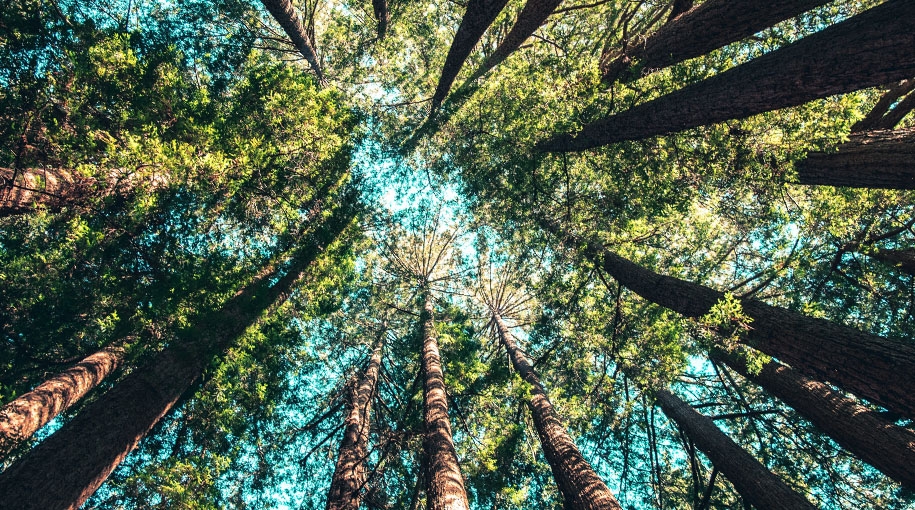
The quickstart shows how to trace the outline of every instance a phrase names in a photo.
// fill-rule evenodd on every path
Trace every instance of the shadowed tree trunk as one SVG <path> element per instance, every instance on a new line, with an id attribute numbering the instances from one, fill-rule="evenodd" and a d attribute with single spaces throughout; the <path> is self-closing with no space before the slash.
<path id="1" fill-rule="evenodd" d="M 915 276 L 915 249 L 911 248 L 905 249 L 878 249 L 874 248 L 864 252 L 865 255 L 874 259 L 890 265 L 907 274 Z"/>
<path id="2" fill-rule="evenodd" d="M 0 474 L 0 508 L 48 510 L 77 508 L 90 497 L 124 458 L 155 425 L 199 380 L 206 367 L 265 312 L 280 304 L 288 297 L 302 273 L 349 223 L 353 217 L 347 206 L 343 206 L 306 238 L 292 254 L 293 263 L 282 273 L 277 264 L 265 269 L 250 283 L 240 290 L 220 309 L 205 315 L 176 341 L 127 376 L 114 387 L 85 408 L 72 420 Z"/>
<path id="3" fill-rule="evenodd" d="M 611 492 L 582 455 L 562 424 L 549 400 L 537 374 L 515 343 L 512 336 L 499 313 L 493 310 L 493 318 L 497 326 L 501 342 L 508 354 L 514 368 L 524 380 L 532 386 L 529 404 L 543 450 L 564 500 L 564 508 L 571 510 L 617 510 L 621 508 Z"/>
<path id="4" fill-rule="evenodd" d="M 385 37 L 389 20 L 388 7 L 386 0 L 372 0 L 372 4 L 375 17 L 377 21 L 377 36 L 380 41 Z"/>
<path id="5" fill-rule="evenodd" d="M 915 489 L 915 432 L 895 425 L 870 409 L 834 390 L 824 383 L 805 377 L 789 367 L 774 361 L 765 364 L 759 374 L 751 373 L 739 355 L 716 350 L 711 353 L 710 358 L 723 363 L 785 403 L 836 441 L 839 445 L 906 487 Z"/>
<path id="6" fill-rule="evenodd" d="M 765 2 L 753 0 L 708 0 L 695 7 L 688 6 L 685 13 L 681 4 L 678 14 L 677 4 L 686 3 L 677 0 L 668 23 L 639 43 L 631 43 L 616 57 L 601 63 L 602 80 L 608 84 L 618 79 L 628 81 L 680 62 L 706 54 L 713 50 L 748 37 L 762 30 L 828 2 L 824 0 L 780 0 Z M 633 63 L 638 65 L 634 69 L 630 69 Z"/>
<path id="7" fill-rule="evenodd" d="M 849 141 L 838 146 L 835 152 L 813 152 L 797 165 L 798 178 L 799 184 L 898 189 L 915 189 L 915 127 L 891 131 L 884 130 L 867 132 L 850 135 Z"/>
<path id="8" fill-rule="evenodd" d="M 737 67 L 630 109 L 586 125 L 578 134 L 559 134 L 537 145 L 543 151 L 566 152 L 583 150 L 625 140 L 633 140 L 675 132 L 732 119 L 738 119 L 764 112 L 803 104 L 816 99 L 878 85 L 915 76 L 915 26 L 915 3 L 908 0 L 890 0 L 863 13 Z"/>
<path id="9" fill-rule="evenodd" d="M 903 117 L 915 107 L 910 101 L 915 100 L 915 94 L 909 93 L 915 90 L 915 79 L 907 79 L 898 82 L 890 86 L 888 91 L 881 97 L 865 118 L 855 123 L 851 128 L 852 133 L 863 132 L 884 129 L 893 129 Z M 906 94 L 910 94 L 906 97 L 900 101 Z"/>
<path id="10" fill-rule="evenodd" d="M 372 399 L 374 395 L 382 358 L 382 350 L 385 332 L 383 328 L 374 345 L 373 352 L 366 369 L 361 378 L 354 382 L 347 408 L 348 412 L 345 422 L 344 434 L 341 443 L 326 506 L 327 510 L 358 510 L 361 503 L 360 491 L 366 481 L 365 463 L 368 453 L 367 445 L 369 436 Z"/>
<path id="11" fill-rule="evenodd" d="M 309 39 L 307 34 L 294 9 L 290 0 L 260 0 L 271 15 L 278 23 L 290 39 L 293 45 L 308 62 L 315 73 L 319 81 L 323 81 L 323 74 L 317 58 L 316 53 Z"/>
<path id="12" fill-rule="evenodd" d="M 428 510 L 468 510 L 468 506 L 466 493 L 453 441 L 448 414 L 448 405 L 438 344 L 433 323 L 433 306 L 431 293 L 426 289 L 424 299 L 424 306 L 421 318 L 423 340 L 422 361 L 424 380 L 424 447 L 426 463 L 426 494 Z"/>
<path id="13" fill-rule="evenodd" d="M 755 507 L 761 509 L 800 510 L 812 510 L 816 508 L 807 499 L 790 488 L 756 459 L 717 428 L 711 419 L 700 414 L 687 404 L 667 390 L 658 390 L 655 394 L 656 400 L 666 416 L 678 424 L 698 448 L 706 455 L 717 470 L 727 478 L 744 499 Z"/>
<path id="14" fill-rule="evenodd" d="M 681 15 L 693 9 L 694 4 L 693 0 L 674 0 L 672 4 L 672 8 L 667 20 L 668 24 Z"/>

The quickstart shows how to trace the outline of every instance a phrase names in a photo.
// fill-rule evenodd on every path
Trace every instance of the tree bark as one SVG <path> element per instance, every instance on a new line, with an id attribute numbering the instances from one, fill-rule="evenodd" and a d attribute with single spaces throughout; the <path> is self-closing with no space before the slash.
<path id="1" fill-rule="evenodd" d="M 905 273 L 910 275 L 915 276 L 915 249 L 910 248 L 906 249 L 882 249 L 872 248 L 863 253 L 869 257 L 892 266 Z"/>
<path id="2" fill-rule="evenodd" d="M 387 0 L 372 0 L 374 14 L 377 21 L 377 36 L 379 40 L 385 39 L 389 18 Z"/>
<path id="3" fill-rule="evenodd" d="M 558 134 L 538 145 L 541 150 L 559 152 L 579 151 L 620 141 L 640 139 L 733 119 L 745 118 L 763 112 L 799 105 L 820 98 L 883 84 L 915 76 L 915 3 L 908 0 L 890 0 L 863 13 L 737 67 L 643 104 L 584 126 L 578 134 Z"/>
<path id="4" fill-rule="evenodd" d="M 710 354 L 710 358 L 723 363 L 749 380 L 759 385 L 769 393 L 797 411 L 802 416 L 837 442 L 840 446 L 908 488 L 915 489 L 915 432 L 895 425 L 875 412 L 821 382 L 813 380 L 780 363 L 773 361 L 765 364 L 759 374 L 751 373 L 739 355 L 716 350 Z"/>
<path id="5" fill-rule="evenodd" d="M 539 376 L 516 345 L 512 336 L 502 318 L 497 311 L 493 311 L 493 317 L 496 324 L 501 342 L 508 354 L 513 366 L 522 378 L 532 387 L 529 405 L 543 450 L 564 500 L 564 508 L 571 510 L 617 510 L 622 509 L 611 492 L 582 455 L 558 417 L 540 381 Z"/>
<path id="6" fill-rule="evenodd" d="M 755 507 L 761 509 L 798 510 L 812 510 L 816 508 L 807 499 L 790 488 L 757 460 L 717 428 L 711 419 L 700 414 L 687 404 L 667 390 L 658 390 L 655 395 L 657 401 L 666 416 L 678 424 L 719 471 L 731 482 L 742 497 Z"/>
<path id="7" fill-rule="evenodd" d="M 881 97 L 865 118 L 855 123 L 851 128 L 851 133 L 856 133 L 884 129 L 893 129 L 911 108 L 906 109 L 905 105 L 898 103 L 900 99 L 915 90 L 915 79 L 907 79 L 898 82 L 890 86 L 886 93 Z M 904 102 L 915 97 L 915 95 L 910 95 Z M 893 104 L 903 108 L 894 108 L 890 111 Z"/>
<path id="8" fill-rule="evenodd" d="M 898 189 L 915 189 L 915 127 L 893 131 L 883 130 L 852 134 L 848 142 L 838 145 L 836 152 L 813 152 L 797 165 L 798 179 L 799 184 Z"/>
<path id="9" fill-rule="evenodd" d="M 703 55 L 731 43 L 739 41 L 767 28 L 828 2 L 824 0 L 781 0 L 766 2 L 751 0 L 707 0 L 685 12 L 674 10 L 668 23 L 638 43 L 631 42 L 615 59 L 601 63 L 602 82 L 609 84 L 616 80 L 629 81 L 686 60 Z M 629 72 L 634 62 L 642 72 Z"/>
<path id="10" fill-rule="evenodd" d="M 307 34 L 294 9 L 290 0 L 262 0 L 262 3 L 271 15 L 279 24 L 290 39 L 293 45 L 308 62 L 315 73 L 319 81 L 323 81 L 323 75 L 321 67 L 318 61 L 316 53 L 309 39 Z"/>
<path id="11" fill-rule="evenodd" d="M 433 115 L 447 95 L 462 66 L 487 29 L 506 4 L 508 0 L 468 0 L 466 11 L 447 55 L 437 87 L 433 96 L 431 108 Z"/>
<path id="12" fill-rule="evenodd" d="M 277 264 L 266 269 L 228 301 L 225 306 L 202 317 L 195 326 L 179 336 L 178 340 L 157 354 L 147 363 L 133 371 L 114 387 L 85 408 L 72 420 L 0 474 L 0 507 L 30 510 L 76 509 L 87 500 L 124 458 L 155 425 L 199 380 L 206 367 L 266 311 L 270 310 L 288 297 L 302 273 L 350 222 L 353 214 L 341 207 L 294 251 L 292 265 L 283 273 Z"/>
<path id="13" fill-rule="evenodd" d="M 426 494 L 428 510 L 465 510 L 469 509 L 465 489 L 453 441 L 448 412 L 448 405 L 439 350 L 433 323 L 433 306 L 431 293 L 426 289 L 424 299 L 424 306 L 421 318 L 423 340 L 422 363 L 424 378 L 424 447 L 426 462 Z"/>
<path id="14" fill-rule="evenodd" d="M 354 381 L 351 395 L 347 406 L 348 412 L 345 421 L 345 426 L 326 506 L 327 510 L 358 510 L 361 503 L 361 490 L 366 481 L 365 462 L 368 455 L 368 443 L 372 403 L 382 359 L 382 351 L 385 331 L 382 330 L 375 342 L 372 355 L 366 369 L 361 377 Z"/>

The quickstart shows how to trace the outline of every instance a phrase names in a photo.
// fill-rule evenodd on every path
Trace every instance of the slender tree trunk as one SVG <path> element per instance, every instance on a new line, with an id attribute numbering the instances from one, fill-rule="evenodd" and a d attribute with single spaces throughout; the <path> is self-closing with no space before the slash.
<path id="1" fill-rule="evenodd" d="M 370 427 L 371 403 L 374 395 L 381 363 L 385 331 L 382 330 L 375 343 L 370 361 L 363 375 L 354 382 L 350 399 L 348 403 L 348 412 L 345 422 L 344 433 L 327 501 L 327 510 L 358 510 L 361 503 L 361 490 L 366 480 L 365 463 L 368 453 L 367 447 Z"/>
<path id="2" fill-rule="evenodd" d="M 428 510 L 468 510 L 468 506 L 466 493 L 453 441 L 448 412 L 448 405 L 439 350 L 433 323 L 433 305 L 431 293 L 425 290 L 424 307 L 421 317 L 423 341 L 422 360 L 424 379 L 424 447 L 426 462 L 426 494 Z"/>
<path id="3" fill-rule="evenodd" d="M 292 291 L 301 274 L 349 223 L 352 215 L 339 208 L 330 219 L 309 236 L 309 241 L 295 250 L 292 265 L 282 274 L 277 264 L 264 271 L 218 310 L 206 315 L 177 341 L 153 357 L 149 362 L 133 371 L 114 387 L 85 408 L 72 420 L 0 474 L 0 508 L 32 509 L 39 510 L 75 509 L 87 500 L 124 458 L 155 425 L 199 380 L 206 367 L 266 311 L 283 302 Z"/>
<path id="4" fill-rule="evenodd" d="M 700 56 L 731 43 L 744 39 L 766 28 L 828 2 L 824 0 L 782 0 L 763 2 L 752 0 L 707 0 L 685 12 L 674 10 L 669 21 L 656 32 L 637 43 L 630 43 L 625 50 L 614 59 L 601 63 L 602 80 L 608 84 L 618 79 L 629 81 L 638 77 L 692 58 Z M 637 72 L 628 72 L 632 63 L 638 64 Z"/>
<path id="5" fill-rule="evenodd" d="M 377 21 L 377 36 L 380 41 L 385 37 L 389 20 L 387 0 L 372 0 L 374 14 Z"/>
<path id="6" fill-rule="evenodd" d="M 300 21 L 290 0 L 262 0 L 262 3 L 271 15 L 279 24 L 290 39 L 294 46 L 311 66 L 319 81 L 323 81 L 323 74 L 314 49 L 302 24 Z"/>
<path id="7" fill-rule="evenodd" d="M 116 342 L 83 359 L 67 370 L 56 375 L 45 381 L 32 390 L 22 395 L 0 408 L 0 460 L 20 444 L 61 413 L 69 408 L 121 366 L 124 360 L 125 351 L 122 342 Z"/>
<path id="8" fill-rule="evenodd" d="M 447 95 L 462 66 L 487 29 L 506 4 L 508 0 L 468 0 L 466 11 L 447 55 L 437 87 L 432 99 L 432 112 L 433 115 Z"/>
<path id="9" fill-rule="evenodd" d="M 757 460 L 716 427 L 712 420 L 700 414 L 687 404 L 667 390 L 658 390 L 655 394 L 656 399 L 664 413 L 681 427 L 699 449 L 704 452 L 715 467 L 731 482 L 742 497 L 755 507 L 764 510 L 768 509 L 789 510 L 812 510 L 816 508 L 807 499 L 790 488 Z"/>
<path id="10" fill-rule="evenodd" d="M 842 447 L 908 488 L 915 489 L 915 432 L 896 425 L 881 417 L 879 413 L 834 390 L 828 385 L 803 376 L 787 366 L 774 361 L 767 363 L 757 375 L 749 371 L 746 364 L 738 355 L 716 350 L 710 355 L 711 359 L 722 362 L 749 380 L 761 386 L 769 393 L 784 402 L 836 441 Z"/>
<path id="11" fill-rule="evenodd" d="M 552 406 L 536 372 L 516 345 L 510 332 L 498 312 L 493 312 L 500 339 L 507 352 L 515 369 L 523 379 L 532 386 L 529 404 L 543 450 L 564 500 L 564 508 L 571 510 L 617 510 L 621 508 L 611 492 L 582 455 L 556 414 Z"/>
<path id="12" fill-rule="evenodd" d="M 911 109 L 900 103 L 900 99 L 915 90 L 915 79 L 906 79 L 892 84 L 884 95 L 878 101 L 865 118 L 855 123 L 851 128 L 851 133 L 856 133 L 884 129 L 893 129 Z M 910 95 L 902 103 L 915 97 L 915 95 Z M 894 104 L 898 107 L 890 111 Z"/>
<path id="13" fill-rule="evenodd" d="M 816 152 L 808 154 L 806 158 L 797 165 L 799 184 L 899 189 L 915 189 L 915 127 L 893 131 L 881 130 L 850 135 L 849 141 L 838 146 L 835 152 Z"/>
<path id="14" fill-rule="evenodd" d="M 540 144 L 540 150 L 560 152 L 578 151 L 624 140 L 633 140 L 675 132 L 732 119 L 738 119 L 764 112 L 803 104 L 816 99 L 878 85 L 915 76 L 915 3 L 910 0 L 890 0 L 863 13 L 737 67 L 638 106 L 587 125 L 576 135 L 564 134 L 556 135 Z"/>

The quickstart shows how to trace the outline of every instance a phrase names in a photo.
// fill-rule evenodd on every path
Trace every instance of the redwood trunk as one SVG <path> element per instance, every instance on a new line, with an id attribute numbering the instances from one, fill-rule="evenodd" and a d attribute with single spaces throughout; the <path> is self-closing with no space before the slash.
<path id="1" fill-rule="evenodd" d="M 383 330 L 377 339 L 368 365 L 362 377 L 355 382 L 351 397 L 348 403 L 348 412 L 335 470 L 329 492 L 326 510 L 358 510 L 361 502 L 360 492 L 366 480 L 365 463 L 368 453 L 367 445 L 369 436 L 372 399 L 374 395 L 382 358 L 382 346 L 385 332 Z"/>
<path id="2" fill-rule="evenodd" d="M 427 290 L 425 294 L 424 306 L 421 318 L 423 339 L 422 364 L 424 379 L 424 447 L 426 462 L 426 494 L 428 510 L 468 510 L 468 506 L 466 493 L 453 441 L 448 414 L 448 405 L 439 350 L 433 324 L 433 306 L 431 294 Z"/>
<path id="3" fill-rule="evenodd" d="M 678 424 L 696 445 L 709 459 L 714 466 L 729 480 L 744 499 L 755 507 L 761 509 L 798 510 L 812 510 L 816 508 L 807 499 L 790 488 L 757 460 L 717 428 L 711 419 L 700 414 L 687 404 L 667 390 L 658 390 L 655 395 L 656 399 L 666 416 Z"/>
<path id="4" fill-rule="evenodd" d="M 865 118 L 855 123 L 851 128 L 852 133 L 864 132 L 882 129 L 893 129 L 896 125 L 908 111 L 903 103 L 914 98 L 915 95 L 910 95 L 900 103 L 900 99 L 915 90 L 915 79 L 907 79 L 891 85 L 887 91 L 878 101 Z M 895 104 L 896 108 L 891 109 Z"/>
<path id="5" fill-rule="evenodd" d="M 816 99 L 909 78 L 915 73 L 915 3 L 910 0 L 890 0 L 863 13 L 739 66 L 646 103 L 587 125 L 577 134 L 559 134 L 539 144 L 542 150 L 561 152 L 577 151 L 625 140 L 633 140 L 670 133 L 732 119 L 738 119 L 764 112 L 803 104 Z"/>
<path id="6" fill-rule="evenodd" d="M 639 43 L 630 42 L 623 54 L 608 62 L 601 65 L 602 80 L 608 84 L 618 79 L 629 81 L 643 75 L 710 52 L 716 49 L 751 36 L 762 30 L 828 2 L 824 0 L 782 0 L 763 2 L 756 0 L 707 0 L 685 12 L 672 12 L 670 21 Z M 642 73 L 628 71 L 633 62 Z"/>
<path id="7" fill-rule="evenodd" d="M 571 510 L 617 510 L 622 509 L 611 492 L 582 455 L 556 414 L 536 372 L 516 345 L 510 332 L 499 314 L 494 311 L 494 317 L 502 344 L 505 348 L 515 369 L 524 380 L 532 386 L 529 404 L 543 450 L 564 500 L 564 508 Z"/>
<path id="8" fill-rule="evenodd" d="M 898 426 L 883 418 L 876 412 L 834 390 L 828 385 L 803 376 L 787 366 L 774 361 L 766 363 L 759 374 L 752 374 L 738 355 L 715 351 L 710 357 L 725 364 L 749 380 L 763 387 L 767 392 L 781 400 L 832 438 L 842 447 L 908 488 L 915 489 L 915 431 Z"/>
<path id="9" fill-rule="evenodd" d="M 290 39 L 294 46 L 309 63 L 316 74 L 319 81 L 323 81 L 323 75 L 316 54 L 307 34 L 294 9 L 290 0 L 260 0 L 271 15 L 279 24 Z"/>
<path id="10" fill-rule="evenodd" d="M 313 242 L 296 250 L 293 264 L 275 284 L 270 285 L 279 274 L 276 267 L 265 271 L 235 295 L 223 308 L 207 315 L 181 337 L 183 341 L 175 342 L 152 358 L 150 362 L 133 371 L 109 391 L 84 409 L 72 420 L 0 474 L 0 508 L 48 510 L 77 508 L 86 501 L 133 448 L 200 378 L 205 368 L 266 311 L 286 299 L 302 273 L 318 255 L 345 227 L 349 220 L 338 212 L 315 232 Z"/>
<path id="11" fill-rule="evenodd" d="M 849 141 L 838 146 L 835 152 L 816 152 L 808 154 L 806 158 L 797 165 L 799 184 L 898 189 L 915 189 L 915 127 L 892 131 L 882 130 L 850 135 Z"/>

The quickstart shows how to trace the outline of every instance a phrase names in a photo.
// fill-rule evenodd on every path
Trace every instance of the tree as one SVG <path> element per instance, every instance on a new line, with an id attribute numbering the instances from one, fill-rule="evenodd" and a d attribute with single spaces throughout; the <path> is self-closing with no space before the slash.
<path id="1" fill-rule="evenodd" d="M 910 94 L 915 88 L 915 79 L 905 79 L 891 85 L 885 93 L 866 116 L 851 127 L 851 132 L 855 133 L 886 129 L 893 129 L 915 106 L 915 95 Z"/>
<path id="2" fill-rule="evenodd" d="M 324 80 L 322 69 L 312 44 L 305 30 L 294 9 L 290 0 L 261 0 L 264 6 L 275 20 L 278 22 L 292 42 L 293 45 L 308 62 L 315 74 L 320 82 Z"/>
<path id="3" fill-rule="evenodd" d="M 913 155 L 915 155 L 915 128 L 906 128 L 892 131 L 886 130 L 871 131 L 852 134 L 848 141 L 836 147 L 835 151 L 809 153 L 806 158 L 797 164 L 798 180 L 799 184 L 901 189 L 915 189 L 915 167 L 913 167 Z"/>

